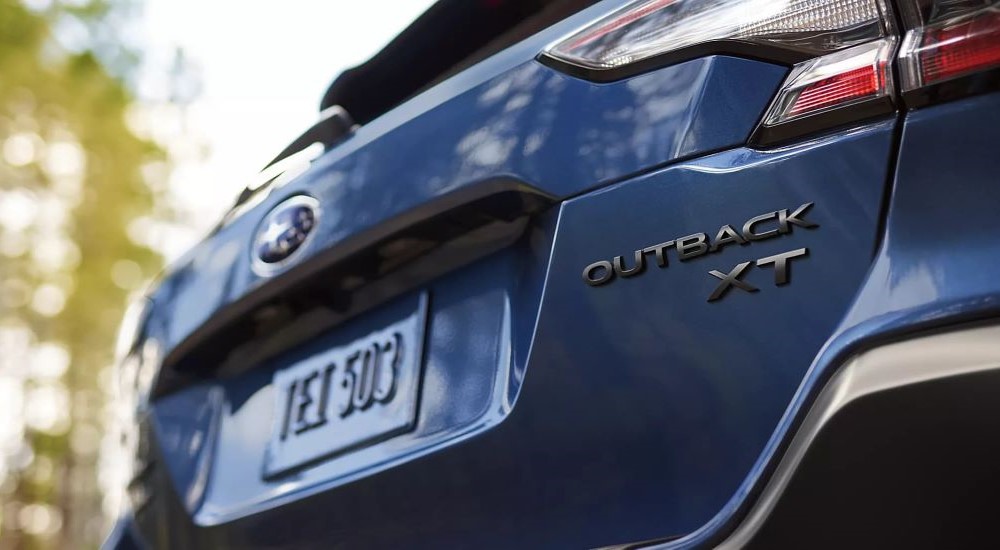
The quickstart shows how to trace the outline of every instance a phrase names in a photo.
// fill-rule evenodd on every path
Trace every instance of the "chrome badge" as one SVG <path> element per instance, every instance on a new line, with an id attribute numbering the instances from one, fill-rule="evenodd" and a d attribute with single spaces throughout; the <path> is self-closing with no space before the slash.
<path id="1" fill-rule="evenodd" d="M 303 249 L 318 222 L 320 211 L 318 200 L 304 195 L 297 195 L 287 199 L 276 206 L 263 218 L 255 234 L 251 251 L 254 269 L 259 273 L 266 275 L 271 274 L 283 267 L 291 260 L 296 252 Z"/>

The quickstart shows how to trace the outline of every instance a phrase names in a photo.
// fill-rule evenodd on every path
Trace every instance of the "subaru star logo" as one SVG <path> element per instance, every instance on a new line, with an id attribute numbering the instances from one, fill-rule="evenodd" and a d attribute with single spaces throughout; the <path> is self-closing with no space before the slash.
<path id="1" fill-rule="evenodd" d="M 270 274 L 287 264 L 295 252 L 302 249 L 316 225 L 319 215 L 319 204 L 314 198 L 303 195 L 297 195 L 285 200 L 270 211 L 260 223 L 253 243 L 252 256 L 255 270 L 263 274 Z"/>

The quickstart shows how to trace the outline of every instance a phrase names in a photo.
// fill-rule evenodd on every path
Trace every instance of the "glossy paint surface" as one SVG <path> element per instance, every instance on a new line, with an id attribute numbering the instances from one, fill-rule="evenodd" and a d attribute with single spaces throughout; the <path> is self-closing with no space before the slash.
<path id="1" fill-rule="evenodd" d="M 153 296 L 159 315 L 169 319 L 163 347 L 170 349 L 193 332 L 217 309 L 242 297 L 266 280 L 250 270 L 251 241 L 261 217 L 286 197 L 301 193 L 317 198 L 325 212 L 311 235 L 311 245 L 296 256 L 300 264 L 320 255 L 344 239 L 375 226 L 397 214 L 417 209 L 446 193 L 501 177 L 519 180 L 558 198 L 578 194 L 607 182 L 681 158 L 737 145 L 747 138 L 787 69 L 783 67 L 734 58 L 716 57 L 697 59 L 620 82 L 598 85 L 563 75 L 532 60 L 533 54 L 508 71 L 481 81 L 477 74 L 462 74 L 442 85 L 468 87 L 447 102 L 429 109 L 416 99 L 359 131 L 320 160 L 307 172 L 202 243 L 172 269 Z M 505 69 L 508 63 L 503 56 L 491 62 Z M 387 128 L 390 121 L 407 116 L 414 117 Z"/>
<path id="2" fill-rule="evenodd" d="M 413 431 L 289 475 L 265 481 L 260 473 L 273 419 L 271 378 L 274 370 L 333 342 L 350 338 L 389 319 L 414 297 L 404 297 L 357 318 L 353 323 L 296 352 L 235 379 L 199 385 L 159 400 L 144 424 L 157 436 L 154 454 L 163 458 L 169 476 L 150 476 L 148 486 L 158 499 L 136 516 L 145 533 L 159 545 L 188 547 L 290 545 L 298 547 L 328 540 L 351 544 L 339 534 L 354 523 L 381 521 L 365 506 L 374 505 L 387 512 L 394 506 L 406 507 L 395 515 L 439 514 L 418 494 L 429 487 L 450 488 L 456 495 L 474 481 L 460 473 L 466 460 L 479 460 L 480 466 L 489 466 L 484 457 L 453 456 L 443 464 L 439 458 L 415 475 L 406 475 L 407 462 L 428 460 L 423 455 L 456 444 L 497 424 L 510 411 L 524 378 L 523 367 L 534 326 L 557 213 L 552 212 L 537 220 L 529 232 L 511 248 L 457 272 L 429 288 L 430 308 L 417 427 Z M 195 401 L 210 401 L 217 425 L 195 421 L 203 416 L 190 417 Z M 469 506 L 480 498 L 475 492 L 444 506 Z M 491 476 L 474 483 L 505 483 L 504 479 Z M 337 516 L 303 512 L 317 506 Z M 173 499 L 174 490 L 201 498 Z M 366 527 L 365 545 L 379 542 Z M 400 475 L 407 477 L 409 486 L 388 479 Z M 190 440 L 211 441 L 211 445 L 193 446 Z M 372 476 L 384 480 L 376 486 L 367 485 Z M 436 530 L 441 523 L 433 522 L 425 527 Z M 400 535 L 389 530 L 385 535 L 390 538 Z M 169 533 L 158 529 L 170 524 Z M 336 493 L 336 501 L 325 500 Z"/>
<path id="3" fill-rule="evenodd" d="M 553 436 L 566 446 L 576 439 L 594 444 L 606 453 L 595 460 L 642 503 L 643 512 L 655 518 L 642 528 L 638 520 L 615 519 L 634 529 L 629 537 L 623 528 L 618 542 L 682 534 L 695 530 L 725 504 L 749 472 L 825 337 L 835 328 L 866 269 L 874 247 L 880 199 L 886 175 L 892 124 L 884 123 L 831 140 L 823 140 L 775 153 L 760 153 L 739 149 L 683 164 L 566 203 L 559 226 L 526 382 L 515 414 L 546 418 L 546 424 L 578 427 Z M 718 252 L 681 262 L 671 258 L 667 268 L 648 267 L 644 274 L 595 288 L 582 283 L 580 271 L 589 262 L 696 232 L 714 234 L 723 223 L 739 227 L 753 216 L 777 209 L 794 209 L 807 201 L 815 204 L 806 217 L 820 227 L 743 245 L 731 245 Z M 793 264 L 790 284 L 775 286 L 773 270 L 756 268 L 742 278 L 761 290 L 754 294 L 735 290 L 717 302 L 706 301 L 719 281 L 709 271 L 727 272 L 737 264 L 804 247 L 809 255 Z M 554 401 L 544 382 L 574 389 Z M 567 485 L 590 483 L 566 472 Z M 620 501 L 627 496 L 608 492 L 607 501 Z M 560 458 L 570 463 L 581 458 L 568 453 Z"/>
<path id="4" fill-rule="evenodd" d="M 512 406 L 504 397 L 518 389 L 520 380 L 511 377 L 509 356 L 512 296 L 519 284 L 527 284 L 523 257 L 531 256 L 521 248 L 507 251 L 452 276 L 447 281 L 426 290 L 431 295 L 430 319 L 426 326 L 422 383 L 415 429 L 293 473 L 262 478 L 260 457 L 266 454 L 275 413 L 272 380 L 274 370 L 355 339 L 369 331 L 383 328 L 420 296 L 408 296 L 373 310 L 294 352 L 234 380 L 221 384 L 227 397 L 223 406 L 213 480 L 204 505 L 196 512 L 199 523 L 216 523 L 301 496 L 301 491 L 316 492 L 319 483 L 328 488 L 415 457 L 433 447 L 439 447 L 497 422 Z M 527 302 L 525 314 L 534 310 Z"/>
<path id="5" fill-rule="evenodd" d="M 558 214 L 541 219 L 521 242 L 493 257 L 453 273 L 430 288 L 431 304 L 423 394 L 416 431 L 283 478 L 264 482 L 259 471 L 271 420 L 269 367 L 212 387 L 223 393 L 218 442 L 206 495 L 200 505 L 168 514 L 188 519 L 170 535 L 170 544 L 270 545 L 332 540 L 344 545 L 394 546 L 424 539 L 429 546 L 594 545 L 686 534 L 708 521 L 731 496 L 755 461 L 825 335 L 832 331 L 863 275 L 872 251 L 893 124 L 887 122 L 769 154 L 739 148 L 661 170 L 567 202 Z M 580 281 L 580 268 L 591 260 L 671 237 L 738 223 L 766 211 L 795 207 L 810 200 L 817 204 L 808 216 L 821 227 L 717 253 L 598 289 Z M 795 267 L 792 285 L 768 287 L 770 274 L 762 270 L 749 279 L 763 288 L 760 294 L 733 295 L 713 305 L 705 302 L 713 284 L 708 270 L 802 246 L 810 247 L 810 257 Z M 153 417 L 158 432 L 185 428 L 165 426 L 163 418 L 183 419 L 170 396 L 159 403 Z M 183 448 L 160 446 L 169 463 L 195 460 Z M 194 478 L 176 476 L 198 468 L 173 466 L 172 472 L 182 493 Z"/>
<path id="6" fill-rule="evenodd" d="M 259 205 L 222 227 L 171 268 L 152 295 L 154 304 L 144 333 L 167 356 L 221 309 L 282 275 L 265 278 L 251 268 L 254 232 L 265 214 L 288 197 L 303 194 L 316 198 L 323 214 L 294 263 L 299 266 L 334 250 L 341 241 L 378 227 L 401 213 L 418 212 L 449 192 L 486 186 L 499 177 L 523 182 L 558 200 L 683 159 L 737 146 L 744 142 L 788 69 L 762 62 L 719 56 L 696 59 L 615 83 L 596 84 L 563 75 L 533 60 L 544 44 L 590 15 L 583 13 L 458 75 L 370 123 L 313 164 L 308 172 L 268 195 Z M 273 422 L 272 372 L 357 328 L 354 324 L 233 378 L 205 382 L 157 400 L 143 423 L 145 433 L 155 434 L 155 472 L 143 469 L 135 493 L 157 497 L 136 516 L 145 531 L 169 537 L 160 544 L 198 543 L 206 536 L 247 543 L 257 527 L 245 532 L 231 530 L 234 521 L 253 526 L 258 513 L 280 514 L 259 524 L 260 541 L 324 539 L 346 528 L 314 516 L 305 525 L 288 519 L 301 503 L 336 493 L 343 520 L 354 523 L 358 498 L 389 513 L 392 506 L 417 506 L 390 513 L 415 517 L 400 533 L 387 533 L 386 543 L 414 528 L 442 541 L 462 542 L 461 534 L 426 519 L 421 486 L 430 482 L 475 526 L 524 496 L 524 484 L 511 485 L 507 496 L 479 506 L 468 499 L 494 491 L 504 494 L 507 481 L 498 471 L 482 477 L 474 468 L 529 468 L 530 455 L 498 467 L 488 458 L 506 454 L 483 450 L 509 443 L 510 434 L 474 448 L 474 453 L 440 458 L 442 448 L 467 448 L 469 437 L 488 432 L 510 413 L 523 383 L 558 212 L 552 211 L 534 220 L 518 244 L 483 261 L 440 278 L 428 287 L 431 300 L 417 422 L 412 431 L 285 476 L 264 481 L 261 460 Z M 356 319 L 359 326 L 379 322 L 378 308 Z M 499 528 L 512 534 L 523 529 L 524 515 Z M 463 469 L 467 461 L 478 463 L 465 478 L 441 479 Z M 500 485 L 462 493 L 463 481 Z M 594 505 L 597 493 L 577 504 L 581 513 Z M 430 465 L 430 469 L 407 475 L 411 463 Z M 164 524 L 189 525 L 190 530 L 161 531 Z M 356 531 L 359 537 L 373 537 L 373 523 Z M 190 419 L 194 403 L 204 398 L 199 415 Z M 412 495 L 401 503 L 391 496 L 399 492 Z M 368 512 L 366 521 L 381 523 L 378 515 Z M 529 521 L 553 521 L 550 513 Z M 295 530 L 278 529 L 272 519 Z M 538 510 L 544 499 L 524 511 Z M 163 494 L 184 495 L 175 501 Z"/>

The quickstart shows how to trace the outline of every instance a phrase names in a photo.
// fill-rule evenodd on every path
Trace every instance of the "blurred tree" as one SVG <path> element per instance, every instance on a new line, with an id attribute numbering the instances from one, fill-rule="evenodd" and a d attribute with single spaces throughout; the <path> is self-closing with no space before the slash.
<path id="1" fill-rule="evenodd" d="M 0 548 L 96 547 L 107 526 L 95 472 L 104 416 L 101 377 L 111 363 L 114 336 L 128 295 L 159 269 L 160 258 L 151 250 L 128 239 L 129 222 L 149 212 L 156 198 L 143 178 L 144 168 L 165 163 L 164 153 L 154 144 L 136 136 L 127 123 L 134 103 L 129 82 L 137 57 L 115 40 L 115 31 L 135 5 L 107 0 L 65 2 L 0 0 L 0 504 Z"/>

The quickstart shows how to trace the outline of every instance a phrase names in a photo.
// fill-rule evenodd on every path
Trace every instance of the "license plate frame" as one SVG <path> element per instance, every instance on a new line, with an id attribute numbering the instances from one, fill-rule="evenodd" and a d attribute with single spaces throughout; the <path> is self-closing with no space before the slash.
<path id="1" fill-rule="evenodd" d="M 388 324 L 383 323 L 362 335 L 299 360 L 274 372 L 271 386 L 275 403 L 271 430 L 264 458 L 263 479 L 273 479 L 412 430 L 416 426 L 428 302 L 428 297 L 425 291 L 418 297 L 416 305 Z"/>

